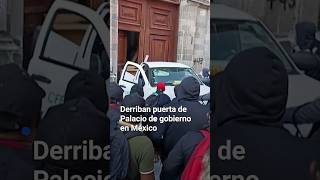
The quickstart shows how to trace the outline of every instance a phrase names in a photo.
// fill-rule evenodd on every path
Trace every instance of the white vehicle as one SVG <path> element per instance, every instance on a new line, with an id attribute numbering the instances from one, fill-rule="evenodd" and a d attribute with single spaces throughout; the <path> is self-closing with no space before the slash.
<path id="1" fill-rule="evenodd" d="M 314 100 L 320 97 L 320 82 L 313 79 L 307 76 L 301 71 L 296 66 L 291 58 L 280 44 L 276 40 L 272 33 L 264 26 L 262 22 L 242 11 L 219 4 L 214 4 L 211 8 L 211 55 L 211 62 L 215 68 L 221 71 L 225 68 L 228 63 L 237 53 L 246 49 L 262 46 L 266 47 L 278 55 L 278 56 L 285 66 L 288 72 L 289 78 L 289 95 L 287 105 L 287 107 L 293 107 L 301 105 Z"/>
<path id="2" fill-rule="evenodd" d="M 172 100 L 175 96 L 174 91 L 174 87 L 179 84 L 180 84 L 182 80 L 186 77 L 193 76 L 199 81 L 200 85 L 200 96 L 210 93 L 210 87 L 206 86 L 200 79 L 196 74 L 190 67 L 180 63 L 168 62 L 145 62 L 140 65 L 134 62 L 128 61 L 125 65 L 120 77 L 119 84 L 124 90 L 124 95 L 128 95 L 130 92 L 132 86 L 139 83 L 143 84 L 144 94 L 144 98 L 146 98 L 156 91 L 156 87 L 157 83 L 162 82 L 166 84 L 166 88 L 165 92 Z"/>
<path id="3" fill-rule="evenodd" d="M 95 11 L 82 5 L 70 1 L 60 0 L 56 0 L 52 5 L 41 28 L 33 55 L 29 65 L 28 72 L 46 92 L 46 96 L 43 101 L 42 111 L 45 112 L 49 107 L 63 102 L 66 87 L 71 78 L 77 73 L 82 70 L 93 70 L 99 73 L 103 72 L 108 67 L 110 62 L 107 57 L 109 53 L 109 29 L 104 21 L 104 17 L 109 13 L 109 4 L 104 3 Z M 77 38 L 78 42 L 66 35 L 59 33 L 59 29 L 68 30 L 75 28 L 82 30 L 82 34 L 80 38 Z M 82 23 L 67 25 L 61 25 L 55 22 L 62 16 L 66 14 L 74 19 L 77 18 Z M 69 20 L 66 18 L 61 18 L 65 21 Z M 96 52 L 100 47 L 101 51 Z"/>

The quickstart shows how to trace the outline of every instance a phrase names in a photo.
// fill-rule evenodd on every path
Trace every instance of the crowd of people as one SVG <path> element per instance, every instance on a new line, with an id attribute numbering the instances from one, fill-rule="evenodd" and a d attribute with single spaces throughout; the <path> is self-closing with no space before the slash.
<path id="1" fill-rule="evenodd" d="M 151 180 L 155 178 L 163 180 L 186 179 L 209 179 L 209 146 L 210 142 L 209 123 L 209 105 L 205 106 L 199 102 L 200 86 L 199 81 L 192 77 L 186 77 L 179 85 L 175 87 L 175 98 L 171 100 L 169 96 L 165 94 L 165 84 L 161 82 L 157 84 L 157 90 L 145 100 L 144 97 L 143 87 L 137 84 L 132 87 L 130 93 L 123 98 L 123 89 L 117 84 L 113 82 L 110 86 L 110 91 L 111 107 L 108 113 L 111 123 L 111 179 L 147 180 Z M 159 117 L 172 115 L 179 116 L 187 116 L 191 117 L 192 121 L 187 123 L 180 123 L 174 122 L 170 123 L 146 122 L 157 127 L 157 131 L 144 132 L 136 131 L 121 131 L 119 121 L 121 115 L 137 117 L 141 116 L 150 116 L 150 113 L 133 112 L 120 112 L 120 106 L 129 107 L 175 107 L 177 108 L 182 106 L 188 108 L 187 112 L 181 113 L 177 112 L 173 113 L 159 113 L 155 115 Z M 161 168 L 157 170 L 157 164 L 162 164 Z M 201 163 L 198 160 L 200 155 Z M 161 170 L 161 176 L 158 175 Z M 134 123 L 128 124 L 129 126 Z"/>
<path id="2" fill-rule="evenodd" d="M 162 83 L 157 83 L 157 90 L 149 97 L 145 99 L 143 89 L 140 85 L 134 85 L 129 95 L 123 97 L 123 91 L 119 85 L 112 83 L 107 91 L 106 79 L 95 73 L 88 71 L 82 71 L 75 75 L 67 85 L 63 103 L 50 107 L 44 114 L 41 109 L 45 93 L 39 85 L 23 70 L 18 65 L 12 64 L 0 65 L 0 177 L 4 180 L 18 180 L 45 179 L 51 177 L 76 177 L 97 176 L 115 180 L 146 180 L 159 179 L 163 180 L 182 179 L 209 179 L 209 146 L 210 142 L 209 123 L 209 106 L 202 105 L 199 101 L 200 86 L 199 81 L 192 77 L 185 78 L 175 89 L 175 98 L 171 100 L 165 93 L 166 85 Z M 190 116 L 193 121 L 186 123 L 154 123 L 158 130 L 154 132 L 130 131 L 126 132 L 120 131 L 119 117 L 123 115 L 150 116 L 150 114 L 132 113 L 120 113 L 120 106 L 129 107 L 178 107 L 182 106 L 187 108 L 188 112 L 173 114 L 177 116 Z M 92 147 L 102 147 L 110 157 L 104 157 L 90 159 L 90 152 Z M 156 116 L 166 116 L 171 114 L 160 113 Z"/>
<path id="3" fill-rule="evenodd" d="M 286 108 L 288 96 L 289 79 L 287 70 L 277 56 L 267 48 L 261 47 L 245 50 L 234 56 L 224 71 L 214 76 L 212 108 L 199 102 L 200 86 L 199 81 L 192 77 L 187 77 L 174 89 L 175 98 L 171 99 L 165 92 L 167 84 L 159 82 L 156 91 L 145 99 L 143 87 L 139 84 L 133 85 L 129 95 L 124 96 L 124 91 L 117 83 L 111 83 L 106 90 L 106 79 L 95 73 L 87 71 L 80 72 L 71 79 L 66 89 L 64 103 L 52 107 L 42 115 L 41 107 L 45 93 L 37 83 L 23 70 L 15 64 L 0 65 L 0 177 L 4 180 L 34 179 L 34 171 L 43 170 L 49 175 L 65 176 L 65 170 L 68 170 L 68 176 L 76 175 L 83 176 L 93 175 L 106 176 L 113 180 L 200 180 L 209 179 L 210 171 L 213 179 L 229 178 L 233 175 L 262 179 L 320 180 L 320 166 L 319 119 L 319 99 L 297 107 Z M 147 122 L 141 125 L 152 125 L 157 127 L 157 131 L 144 132 L 140 131 L 121 131 L 121 127 L 134 125 L 134 123 L 121 123 L 120 116 L 151 116 L 150 113 L 134 112 L 120 112 L 121 106 L 128 108 L 137 107 L 186 107 L 186 112 L 174 112 L 152 114 L 158 117 L 172 116 L 191 117 L 191 121 L 187 123 L 169 122 Z M 76 154 L 65 153 L 58 161 L 56 156 L 47 156 L 37 161 L 34 157 L 35 151 L 34 142 L 45 142 L 49 148 L 56 146 L 77 146 L 77 155 L 89 154 L 80 146 L 87 146 L 89 140 L 106 151 L 111 151 L 110 157 L 91 159 L 83 156 L 73 159 Z M 313 129 L 307 138 L 292 135 L 283 124 L 293 124 L 299 131 L 298 124 L 314 123 Z M 234 154 L 233 146 L 243 146 L 242 159 L 232 157 L 222 158 L 218 152 L 221 147 L 226 147 Z M 40 148 L 38 154 L 44 154 L 45 149 Z M 213 116 L 210 115 L 211 108 Z"/>

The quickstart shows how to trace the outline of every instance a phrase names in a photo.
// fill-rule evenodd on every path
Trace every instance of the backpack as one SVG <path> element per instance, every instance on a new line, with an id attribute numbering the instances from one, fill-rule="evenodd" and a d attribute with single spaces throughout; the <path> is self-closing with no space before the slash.
<path id="1" fill-rule="evenodd" d="M 209 149 L 210 145 L 210 134 L 208 131 L 202 130 L 201 129 L 201 133 L 204 137 L 204 139 L 197 145 L 190 158 L 185 168 L 181 177 L 181 180 L 200 180 L 201 175 L 204 170 L 203 158 Z"/>

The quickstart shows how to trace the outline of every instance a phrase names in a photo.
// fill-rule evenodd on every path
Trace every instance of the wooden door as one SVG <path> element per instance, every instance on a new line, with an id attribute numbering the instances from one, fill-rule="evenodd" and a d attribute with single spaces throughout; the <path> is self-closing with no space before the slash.
<path id="1" fill-rule="evenodd" d="M 118 36 L 118 45 L 120 48 L 118 50 L 118 69 L 121 70 L 124 66 L 126 62 L 127 58 L 127 36 L 126 31 L 120 30 L 119 29 Z"/>
<path id="2" fill-rule="evenodd" d="M 163 1 L 157 0 L 119 0 L 119 39 L 118 54 L 121 58 L 127 47 L 123 42 L 121 31 L 130 31 L 139 33 L 138 63 L 141 63 L 146 55 L 149 55 L 149 61 L 176 61 L 177 43 L 178 19 L 179 5 L 178 0 Z M 119 58 L 118 63 L 122 65 L 124 62 Z"/>
<path id="3" fill-rule="evenodd" d="M 179 13 L 178 5 L 170 3 L 166 3 L 161 1 L 156 1 L 148 0 L 147 7 L 147 13 L 145 37 L 145 49 L 144 54 L 149 56 L 150 61 L 176 61 L 176 57 L 178 21 L 178 11 Z"/>

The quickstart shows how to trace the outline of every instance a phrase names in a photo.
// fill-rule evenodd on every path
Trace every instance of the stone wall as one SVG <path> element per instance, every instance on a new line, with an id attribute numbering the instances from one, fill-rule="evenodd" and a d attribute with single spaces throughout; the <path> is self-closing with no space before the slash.
<path id="1" fill-rule="evenodd" d="M 110 81 L 116 81 L 117 70 L 118 52 L 118 0 L 111 0 L 110 9 L 111 7 L 111 22 L 110 20 L 111 28 L 111 32 L 110 30 L 111 36 L 111 41 L 110 60 L 111 76 Z"/>
<path id="2" fill-rule="evenodd" d="M 177 62 L 182 63 L 194 68 L 195 72 L 199 72 L 205 67 L 209 67 L 210 61 L 210 1 L 201 1 L 181 0 L 180 6 L 179 21 L 178 39 L 177 58 Z"/>

